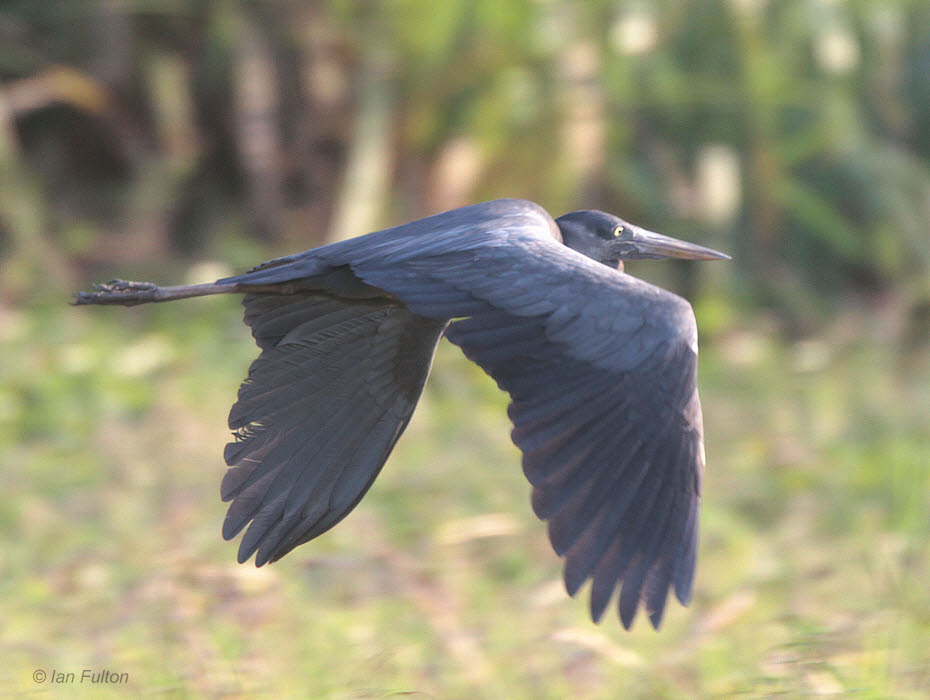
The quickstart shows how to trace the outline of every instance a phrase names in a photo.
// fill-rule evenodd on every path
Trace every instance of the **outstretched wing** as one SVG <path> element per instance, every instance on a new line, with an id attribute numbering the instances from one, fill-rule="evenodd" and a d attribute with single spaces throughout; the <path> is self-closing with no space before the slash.
<path id="1" fill-rule="evenodd" d="M 659 339 L 641 362 L 629 368 L 606 369 L 588 360 L 579 360 L 566 345 L 554 339 L 552 317 L 515 317 L 499 312 L 456 322 L 446 336 L 482 367 L 512 396 L 508 412 L 514 425 L 512 438 L 523 453 L 523 470 L 533 486 L 532 505 L 538 517 L 548 521 L 550 539 L 556 552 L 565 557 L 564 580 L 571 596 L 591 577 L 591 616 L 599 621 L 618 582 L 623 582 L 618 608 L 623 625 L 628 628 L 642 599 L 654 627 L 661 621 L 670 583 L 683 604 L 690 599 L 697 543 L 697 522 L 703 457 L 700 408 L 695 383 L 695 356 L 692 349 L 678 337 Z M 594 325 L 571 330 L 572 344 L 600 343 Z M 623 357 L 625 345 L 638 342 L 634 337 L 615 337 L 615 347 L 607 350 Z"/>
<path id="2" fill-rule="evenodd" d="M 239 562 L 244 562 L 255 553 L 257 566 L 276 559 L 332 527 L 356 505 L 374 480 L 410 418 L 429 371 L 432 355 L 446 323 L 418 317 L 399 303 L 384 299 L 344 299 L 319 292 L 284 296 L 248 294 L 244 299 L 245 319 L 263 352 L 252 365 L 228 419 L 237 439 L 226 446 L 225 459 L 230 468 L 222 481 L 222 500 L 232 501 L 223 526 L 224 538 L 232 539 L 251 521 L 239 547 Z"/>
<path id="3" fill-rule="evenodd" d="M 523 470 L 533 486 L 533 506 L 537 515 L 548 522 L 550 538 L 556 552 L 565 557 L 565 584 L 573 596 L 588 578 L 592 579 L 591 614 L 598 621 L 618 583 L 622 583 L 618 606 L 622 623 L 628 628 L 642 600 L 654 626 L 660 623 L 670 584 L 683 604 L 690 600 L 696 555 L 698 515 L 703 459 L 702 419 L 696 384 L 697 347 L 695 322 L 690 306 L 681 298 L 599 264 L 556 244 L 541 243 L 529 250 L 500 252 L 476 266 L 473 254 L 450 253 L 407 261 L 404 268 L 417 274 L 393 284 L 377 270 L 356 270 L 369 284 L 383 285 L 420 314 L 447 313 L 458 304 L 471 317 L 452 323 L 445 335 L 492 376 L 513 399 L 508 411 L 514 424 L 513 440 L 523 453 Z"/>
<path id="4" fill-rule="evenodd" d="M 572 596 L 588 578 L 592 579 L 591 616 L 600 619 L 618 583 L 621 587 L 618 606 L 622 623 L 628 628 L 642 600 L 654 626 L 659 625 L 670 585 L 683 604 L 690 600 L 695 562 L 703 450 L 701 415 L 696 386 L 696 330 L 692 309 L 683 299 L 591 260 L 561 245 L 553 220 L 534 204 L 513 200 L 502 200 L 468 207 L 283 259 L 226 282 L 261 284 L 292 282 L 312 285 L 338 270 L 351 270 L 352 275 L 398 300 L 409 313 L 438 320 L 457 318 L 446 334 L 510 394 L 514 441 L 523 452 L 523 469 L 533 486 L 533 507 L 548 524 L 553 548 L 565 558 L 565 583 Z M 285 508 L 302 500 L 309 489 L 297 480 L 274 487 Z M 323 530 L 309 529 L 298 540 L 303 542 Z"/>

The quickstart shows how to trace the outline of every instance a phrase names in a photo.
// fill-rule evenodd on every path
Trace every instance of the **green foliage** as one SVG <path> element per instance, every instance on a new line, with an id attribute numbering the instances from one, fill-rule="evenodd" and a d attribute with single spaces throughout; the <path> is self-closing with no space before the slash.
<path id="1" fill-rule="evenodd" d="M 622 2 L 306 1 L 40 2 L 9 0 L 0 6 L 0 458 L 6 498 L 0 498 L 0 644 L 6 652 L 0 687 L 21 693 L 261 697 L 362 697 L 414 692 L 439 697 L 673 698 L 826 694 L 913 698 L 930 694 L 930 552 L 926 538 L 930 512 L 930 370 L 925 331 L 930 285 L 930 8 L 923 0 Z M 371 85 L 380 91 L 377 171 L 390 186 L 373 194 L 376 227 L 468 201 L 504 196 L 534 197 L 554 212 L 590 205 L 735 254 L 726 266 L 638 265 L 634 272 L 689 293 L 702 331 L 701 385 L 708 456 L 697 592 L 689 610 L 671 604 L 662 632 L 586 620 L 587 603 L 565 599 L 558 564 L 532 511 L 505 416 L 505 396 L 445 343 L 420 407 L 385 471 L 361 505 L 333 531 L 263 570 L 235 564 L 235 545 L 220 540 L 223 419 L 254 353 L 234 299 L 210 298 L 144 309 L 71 309 L 64 304 L 67 291 L 111 276 L 170 279 L 179 259 L 215 260 L 234 270 L 323 241 L 364 193 L 339 190 L 367 112 Z M 131 674 L 128 689 L 36 686 L 32 670 L 103 668 Z"/>
<path id="2" fill-rule="evenodd" d="M 658 230 L 687 230 L 737 254 L 720 283 L 811 327 L 827 308 L 818 298 L 841 296 L 853 288 L 899 294 L 911 308 L 926 303 L 930 253 L 926 220 L 930 178 L 929 101 L 930 6 L 906 0 L 879 3 L 790 0 L 778 3 L 726 1 L 629 3 L 441 2 L 230 2 L 211 4 L 179 0 L 172 3 L 8 3 L 0 13 L 9 30 L 0 49 L 0 79 L 11 110 L 1 131 L 11 146 L 0 165 L 17 185 L 0 196 L 0 245 L 8 261 L 1 284 L 17 292 L 25 275 L 56 250 L 55 279 L 73 275 L 73 267 L 118 263 L 118 252 L 141 244 L 158 256 L 199 253 L 222 246 L 231 224 L 275 242 L 280 253 L 323 240 L 332 211 L 353 209 L 352 196 L 377 197 L 371 227 L 421 215 L 432 208 L 505 195 L 537 198 L 554 211 L 588 205 L 615 210 Z M 351 126 L 371 105 L 357 93 L 377 86 L 388 131 L 373 137 L 392 157 L 371 167 L 399 175 L 385 192 L 337 192 L 356 133 Z M 737 168 L 732 182 L 701 173 L 706 154 L 714 149 L 732 155 Z M 451 142 L 468 145 L 472 165 L 445 159 Z M 708 187 L 733 201 L 717 214 L 708 214 Z M 268 146 L 253 146 L 246 122 L 267 130 Z M 450 179 L 463 178 L 454 197 L 434 199 Z M 243 82 L 259 74 L 263 97 Z M 23 206 L 44 216 L 21 216 Z"/>
<path id="3" fill-rule="evenodd" d="M 403 692 L 446 697 L 668 697 L 807 695 L 829 692 L 877 697 L 923 697 L 930 688 L 927 521 L 930 517 L 930 355 L 896 352 L 866 326 L 850 337 L 850 320 L 822 338 L 789 344 L 731 319 L 702 348 L 701 380 L 708 454 L 696 596 L 688 610 L 671 603 L 663 629 L 656 634 L 640 619 L 631 633 L 623 632 L 612 614 L 597 628 L 586 619 L 587 601 L 567 599 L 543 527 L 532 514 L 518 453 L 509 440 L 504 395 L 451 345 L 443 344 L 416 417 L 369 495 L 339 527 L 269 568 L 235 564 L 235 546 L 219 536 L 225 506 L 219 502 L 226 411 L 254 353 L 234 299 L 212 298 L 149 308 L 67 308 L 56 298 L 39 298 L 31 309 L 3 312 L 0 339 L 0 456 L 8 498 L 0 499 L 4 557 L 0 579 L 4 688 L 34 693 L 33 669 L 108 668 L 131 675 L 120 696 L 158 691 L 181 696 L 355 697 Z"/>

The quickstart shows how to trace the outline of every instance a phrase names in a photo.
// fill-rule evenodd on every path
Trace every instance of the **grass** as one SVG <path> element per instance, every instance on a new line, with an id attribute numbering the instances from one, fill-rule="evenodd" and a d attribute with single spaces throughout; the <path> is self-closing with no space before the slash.
<path id="1" fill-rule="evenodd" d="M 927 346 L 905 354 L 879 340 L 866 324 L 836 323 L 838 331 L 791 345 L 755 328 L 720 331 L 702 348 L 701 383 L 709 454 L 696 596 L 689 609 L 672 604 L 658 634 L 640 618 L 628 634 L 610 613 L 599 627 L 588 622 L 586 601 L 566 598 L 557 560 L 529 506 L 529 491 L 508 436 L 504 395 L 451 345 L 443 344 L 420 408 L 386 468 L 362 504 L 334 530 L 269 568 L 235 564 L 235 543 L 224 543 L 219 533 L 226 506 L 219 501 L 226 412 L 255 352 L 234 300 L 213 298 L 160 307 L 129 309 L 71 309 L 56 299 L 41 299 L 28 308 L 0 308 L 0 460 L 6 497 L 0 500 L 0 651 L 0 693 L 58 697 L 241 697 L 666 698 L 837 694 L 868 698 L 925 697 L 930 690 L 930 361 Z M 129 674 L 124 686 L 38 683 L 31 678 L 35 669 L 78 673 L 85 668 Z"/>

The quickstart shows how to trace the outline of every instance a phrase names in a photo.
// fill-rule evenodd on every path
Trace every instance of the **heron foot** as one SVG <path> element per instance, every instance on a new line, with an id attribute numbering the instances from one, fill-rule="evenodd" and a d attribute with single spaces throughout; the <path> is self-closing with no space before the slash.
<path id="1" fill-rule="evenodd" d="M 109 304 L 130 306 L 155 301 L 160 288 L 156 284 L 148 282 L 140 282 L 115 279 L 106 283 L 94 284 L 94 292 L 78 292 L 74 294 L 74 305 L 96 304 L 101 305 Z"/>

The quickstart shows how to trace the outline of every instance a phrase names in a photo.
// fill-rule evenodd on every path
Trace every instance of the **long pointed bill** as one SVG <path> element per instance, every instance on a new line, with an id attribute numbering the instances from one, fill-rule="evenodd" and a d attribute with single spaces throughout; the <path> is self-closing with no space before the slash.
<path id="1" fill-rule="evenodd" d="M 696 260 L 730 260 L 730 256 L 712 249 L 643 229 L 637 227 L 632 240 L 637 251 L 644 256 L 663 258 L 667 257 Z"/>

